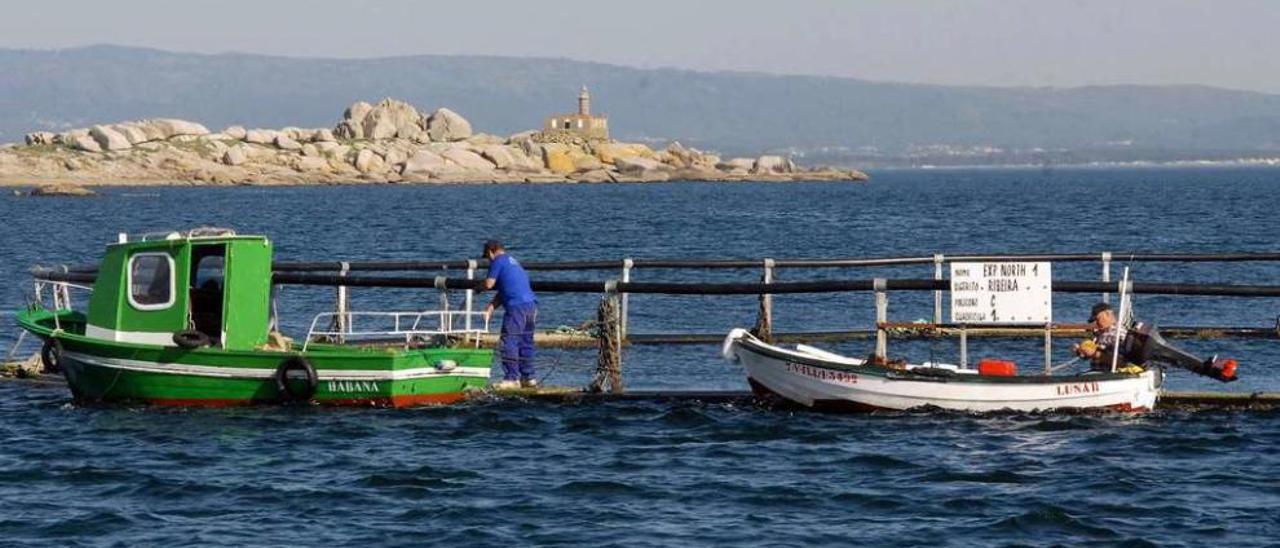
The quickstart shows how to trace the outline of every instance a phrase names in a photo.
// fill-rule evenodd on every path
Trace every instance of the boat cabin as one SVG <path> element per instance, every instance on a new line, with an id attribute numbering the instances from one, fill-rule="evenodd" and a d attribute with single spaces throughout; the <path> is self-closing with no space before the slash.
<path id="1" fill-rule="evenodd" d="M 232 231 L 220 229 L 200 229 L 184 233 L 175 232 L 159 235 L 147 235 L 134 240 L 122 234 L 118 243 L 109 246 L 99 267 L 87 313 L 86 336 L 126 343 L 177 346 L 174 334 L 196 332 L 208 337 L 212 347 L 228 350 L 249 350 L 266 343 L 271 322 L 270 299 L 272 284 L 272 244 L 265 236 L 237 235 Z"/>

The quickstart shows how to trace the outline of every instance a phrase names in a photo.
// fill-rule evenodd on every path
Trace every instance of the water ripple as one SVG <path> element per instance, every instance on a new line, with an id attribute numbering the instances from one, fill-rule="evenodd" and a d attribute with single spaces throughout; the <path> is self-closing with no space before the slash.
<path id="1" fill-rule="evenodd" d="M 598 402 L 565 405 L 485 399 L 454 407 L 405 410 L 286 408 L 203 410 L 70 406 L 63 385 L 0 381 L 0 537 L 5 545 L 126 546 L 148 545 L 609 546 L 759 545 L 776 546 L 1064 545 L 1138 546 L 1275 545 L 1280 528 L 1280 411 L 1163 411 L 1143 416 L 937 413 L 916 412 L 847 416 L 700 403 Z M 17 280 L 31 263 L 77 261 L 96 256 L 117 232 L 228 224 L 273 235 L 280 258 L 445 258 L 473 256 L 478 237 L 471 223 L 427 222 L 438 211 L 478 222 L 528 260 L 637 257 L 868 255 L 1121 249 L 1160 251 L 1274 251 L 1280 205 L 1276 170 L 1013 171 L 885 173 L 871 185 L 778 185 L 406 186 L 246 189 L 148 189 L 145 201 L 108 188 L 100 201 L 37 201 L 0 198 L 4 279 Z M 742 373 L 703 346 L 638 346 L 626 349 L 625 374 L 635 388 L 743 389 Z M 751 321 L 759 304 L 752 298 L 715 300 L 637 295 L 631 302 L 633 330 L 720 332 Z M 1208 298 L 1186 299 L 1139 298 L 1139 310 L 1168 324 L 1274 325 L 1275 303 Z M 863 297 L 797 296 L 775 299 L 775 325 L 780 329 L 843 329 L 873 321 L 873 309 Z M 1246 378 L 1227 389 L 1264 390 L 1280 386 L 1280 348 L 1272 341 L 1195 341 L 1193 351 L 1240 354 Z M 1276 283 L 1280 265 L 1238 263 L 1167 268 L 1134 264 L 1136 279 Z M 1142 228 L 1111 222 L 1082 227 L 1078 214 L 1118 187 L 1133 196 L 1160 195 L 1162 200 L 1131 200 L 1125 206 Z M 289 287 L 281 295 L 287 329 L 331 306 L 332 292 Z M 574 325 L 594 315 L 596 296 L 546 296 L 544 323 Z M 592 351 L 547 353 L 557 383 L 581 385 L 591 373 Z M 1039 364 L 1039 346 L 975 339 L 970 350 Z M 892 268 L 851 272 L 779 271 L 782 279 L 929 275 L 920 269 Z M 907 357 L 951 359 L 956 348 L 938 341 L 893 343 Z M 893 295 L 894 317 L 929 317 L 931 295 Z M 368 308 L 422 301 L 422 292 L 358 293 Z M 1055 296 L 1056 315 L 1076 318 L 1094 296 Z M 1096 265 L 1062 265 L 1061 277 L 1095 278 Z M 1181 374 L 1170 375 L 1173 388 L 1219 388 Z M 676 280 L 690 273 L 636 271 L 642 281 Z M 3 292 L 6 312 L 22 306 L 22 285 Z M 759 272 L 697 273 L 746 282 Z M 866 353 L 865 342 L 832 345 L 837 352 Z M 0 349 L 12 342 L 12 330 L 0 330 Z M 1248 234 L 1204 227 L 1247 226 Z M 316 218 L 345 230 L 317 229 Z M 41 222 L 55 212 L 64 223 Z"/>

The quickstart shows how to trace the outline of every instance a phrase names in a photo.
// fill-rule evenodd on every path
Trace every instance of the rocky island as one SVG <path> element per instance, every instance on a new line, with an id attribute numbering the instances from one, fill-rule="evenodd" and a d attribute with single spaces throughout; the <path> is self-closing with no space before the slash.
<path id="1" fill-rule="evenodd" d="M 768 154 L 752 158 L 724 158 L 674 142 L 659 151 L 642 144 L 621 142 L 574 130 L 567 119 L 559 126 L 502 137 L 476 132 L 464 117 L 444 107 L 427 114 L 404 101 L 385 99 L 375 104 L 355 102 L 333 128 L 248 129 L 235 125 L 214 133 L 199 123 L 175 119 L 151 119 L 99 125 L 57 133 L 37 132 L 25 135 L 25 143 L 0 146 L 0 184 L 29 186 L 59 184 L 113 185 L 188 184 L 230 185 L 235 184 L 288 185 L 300 184 L 473 182 L 477 183 L 719 181 L 865 180 L 867 175 L 855 170 L 828 168 L 802 168 L 786 157 Z"/>

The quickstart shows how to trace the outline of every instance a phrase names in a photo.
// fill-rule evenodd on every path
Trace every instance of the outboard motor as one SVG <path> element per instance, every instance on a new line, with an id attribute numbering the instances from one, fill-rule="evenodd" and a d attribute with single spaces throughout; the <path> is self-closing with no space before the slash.
<path id="1" fill-rule="evenodd" d="M 1124 351 L 1122 355 L 1132 363 L 1142 364 L 1153 361 L 1179 367 L 1200 375 L 1224 382 L 1229 382 L 1237 380 L 1236 372 L 1237 364 L 1234 359 L 1219 358 L 1215 355 L 1207 360 L 1203 360 L 1171 344 L 1161 336 L 1154 325 L 1143 322 L 1136 322 L 1128 332 L 1124 342 Z"/>

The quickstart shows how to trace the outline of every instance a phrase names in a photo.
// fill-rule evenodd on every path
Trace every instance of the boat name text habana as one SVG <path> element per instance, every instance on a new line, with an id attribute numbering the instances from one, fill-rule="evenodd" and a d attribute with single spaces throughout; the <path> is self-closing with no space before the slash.
<path id="1" fill-rule="evenodd" d="M 382 392 L 377 381 L 327 381 L 328 391 L 337 392 L 364 393 L 377 393 Z"/>

